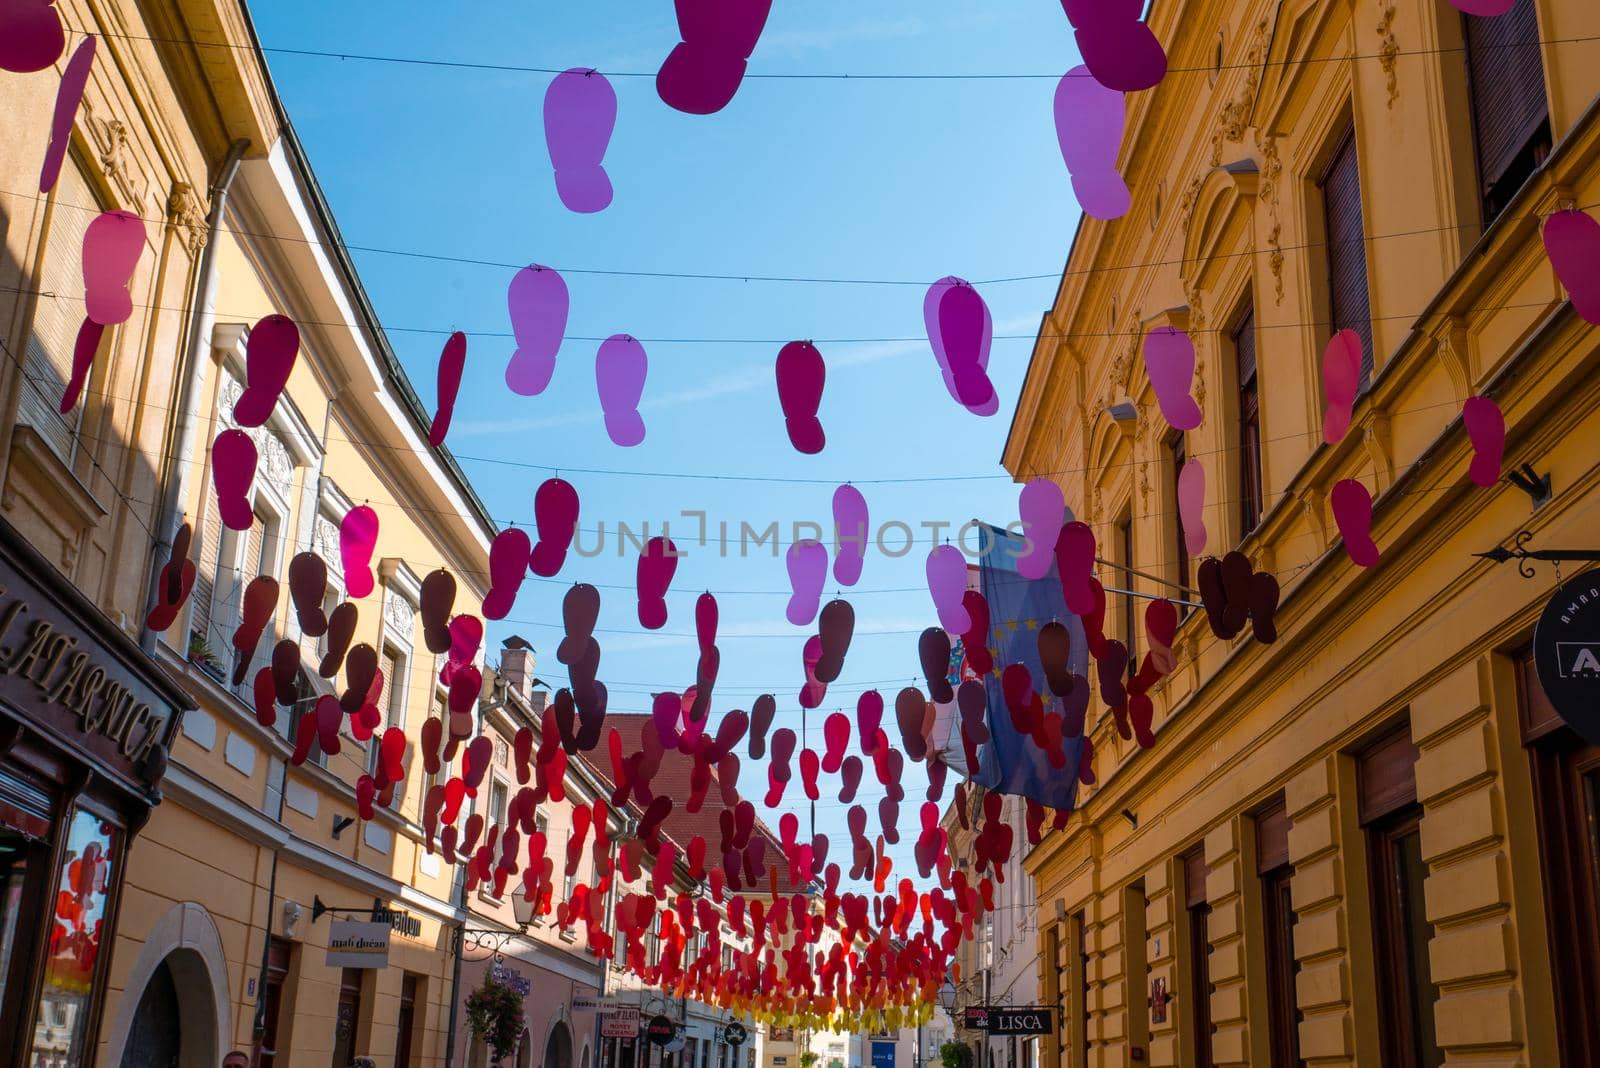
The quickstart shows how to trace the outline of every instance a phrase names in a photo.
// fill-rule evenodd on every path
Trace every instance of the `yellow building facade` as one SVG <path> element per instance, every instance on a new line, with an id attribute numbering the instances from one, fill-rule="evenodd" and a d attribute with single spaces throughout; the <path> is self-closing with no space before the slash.
<path id="1" fill-rule="evenodd" d="M 1176 470 L 1197 458 L 1206 470 L 1208 557 L 1239 549 L 1282 584 L 1276 643 L 1217 639 L 1196 607 L 1178 629 L 1176 670 L 1157 689 L 1153 750 L 1120 738 L 1104 709 L 1090 715 L 1097 777 L 1066 830 L 1048 835 L 1026 860 L 1038 893 L 1040 989 L 1062 1024 L 1043 1061 L 1048 1066 L 1600 1064 L 1592 1010 L 1596 962 L 1592 750 L 1557 719 L 1528 661 L 1535 623 L 1559 586 L 1588 565 L 1536 566 L 1532 579 L 1477 556 L 1528 532 L 1528 548 L 1600 549 L 1600 333 L 1577 317 L 1541 246 L 1541 218 L 1562 208 L 1600 206 L 1600 7 L 1577 0 L 1520 0 L 1498 19 L 1469 19 L 1439 0 L 1157 1 L 1149 16 L 1172 68 L 1158 88 L 1130 96 L 1120 168 L 1133 190 L 1133 209 L 1118 222 L 1083 221 L 1033 354 L 1003 459 L 1015 478 L 1057 477 L 1075 514 L 1096 530 L 1105 585 L 1199 601 L 1176 514 Z M 1139 355 L 1144 333 L 1169 324 L 1195 339 L 1201 427 L 1177 436 L 1162 419 Z M 1493 397 L 1507 418 L 1506 466 L 1549 476 L 1549 494 L 1471 484 L 1461 405 L 1473 394 Z M 1371 361 L 1348 435 L 1325 445 L 1320 355 L 1336 327 L 1358 330 Z M 1372 491 L 1379 565 L 1363 570 L 1347 557 L 1327 497 L 1347 477 Z M 1107 632 L 1143 650 L 1142 602 L 1111 596 Z"/>
<path id="2" fill-rule="evenodd" d="M 452 459 L 427 445 L 428 417 L 385 341 L 304 156 L 288 129 L 242 5 L 231 0 L 62 0 L 70 48 L 52 71 L 0 77 L 0 106 L 14 151 L 0 159 L 1 281 L 4 520 L 96 608 L 111 651 L 167 687 L 171 731 L 155 737 L 165 761 L 135 798 L 161 803 L 107 823 L 115 872 L 98 953 L 72 1014 L 17 1006 L 18 1063 L 213 1066 L 232 1048 L 261 1065 L 343 1065 L 360 1053 L 385 1063 L 440 1064 L 447 1060 L 458 930 L 467 918 L 454 869 L 422 848 L 420 728 L 445 700 L 418 613 L 422 577 L 441 567 L 457 578 L 456 613 L 479 613 L 494 525 Z M 367 503 L 380 517 L 373 592 L 359 599 L 356 641 L 376 649 L 387 681 L 380 703 L 385 725 L 406 729 L 408 778 L 372 821 L 359 820 L 354 790 L 376 747 L 344 733 L 338 750 L 290 766 L 294 726 L 317 694 L 343 691 L 345 680 L 318 677 L 319 640 L 301 635 L 286 581 L 290 559 L 308 549 L 330 564 L 329 608 L 346 597 L 336 531 L 347 510 Z M 234 422 L 250 328 L 273 313 L 300 324 L 301 354 L 268 424 L 249 431 L 259 451 L 250 531 L 225 530 L 210 476 L 211 441 Z M 135 313 L 101 342 L 82 402 L 64 418 L 56 412 L 83 312 L 82 239 L 89 221 L 112 209 L 143 218 L 147 240 L 130 287 Z M 35 192 L 60 70 L 85 33 L 98 36 L 98 51 L 61 180 L 47 197 Z M 158 636 L 143 629 L 153 575 L 181 522 L 192 524 L 196 586 L 176 623 Z M 250 681 L 283 637 L 300 642 L 304 701 L 265 727 L 256 718 Z M 327 966 L 329 925 L 345 916 L 390 923 L 388 966 L 368 970 Z M 237 686 L 231 644 L 244 587 L 259 574 L 281 580 L 279 603 Z M 63 863 L 79 856 L 77 840 L 54 847 L 39 833 L 37 849 Z M 24 960 L 9 974 L 38 990 L 40 969 Z"/>

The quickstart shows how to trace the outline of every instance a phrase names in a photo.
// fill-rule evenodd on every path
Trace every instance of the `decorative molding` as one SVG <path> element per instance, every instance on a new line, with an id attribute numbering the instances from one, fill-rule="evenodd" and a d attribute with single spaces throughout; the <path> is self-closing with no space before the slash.
<path id="1" fill-rule="evenodd" d="M 256 444 L 260 460 L 258 473 L 284 504 L 289 500 L 296 464 L 287 446 L 276 430 L 267 425 L 251 428 L 240 428 L 234 418 L 234 408 L 243 391 L 243 387 L 231 370 L 224 368 L 218 404 L 221 420 L 230 429 L 243 429 Z"/>
<path id="2" fill-rule="evenodd" d="M 1378 54 L 1380 65 L 1385 73 L 1387 85 L 1387 107 L 1392 110 L 1399 97 L 1397 70 L 1397 60 L 1400 50 L 1392 27 L 1396 16 L 1396 9 L 1393 3 L 1388 3 L 1383 10 L 1376 31 L 1380 39 Z"/>
<path id="3" fill-rule="evenodd" d="M 205 210 L 194 190 L 189 184 L 182 181 L 175 183 L 169 195 L 167 205 L 167 222 L 175 229 L 181 230 L 185 238 L 185 243 L 192 255 L 196 255 L 204 248 L 209 236 Z"/>
<path id="4" fill-rule="evenodd" d="M 1464 320 L 1457 316 L 1446 316 L 1433 332 L 1434 353 L 1449 378 L 1457 400 L 1464 402 L 1471 393 L 1471 373 L 1469 343 L 1469 331 Z"/>
<path id="5" fill-rule="evenodd" d="M 404 595 L 392 587 L 386 587 L 383 606 L 384 619 L 394 633 L 409 643 L 414 632 L 414 622 L 417 609 L 410 603 Z"/>
<path id="6" fill-rule="evenodd" d="M 343 581 L 342 568 L 342 560 L 339 549 L 339 537 L 338 528 L 325 513 L 319 512 L 314 520 L 311 539 L 312 548 L 327 566 L 331 577 L 336 578 L 342 586 Z"/>
<path id="7" fill-rule="evenodd" d="M 1259 167 L 1258 198 L 1267 207 L 1270 220 L 1270 226 L 1265 243 L 1270 250 L 1268 262 L 1274 278 L 1275 303 L 1281 306 L 1284 296 L 1283 273 L 1285 258 L 1281 242 L 1282 227 L 1279 215 L 1279 181 L 1283 172 L 1276 136 L 1269 134 L 1261 140 L 1260 146 L 1262 159 Z"/>
<path id="8" fill-rule="evenodd" d="M 81 125 L 88 130 L 103 175 L 123 199 L 124 205 L 139 209 L 144 209 L 148 185 L 131 154 L 128 127 L 120 119 L 97 117 L 90 95 L 83 99 L 84 121 Z"/>
<path id="9" fill-rule="evenodd" d="M 1379 484 L 1377 488 L 1378 494 L 1384 491 L 1394 482 L 1394 472 L 1391 423 L 1388 412 L 1375 404 L 1363 428 L 1363 443 L 1365 450 L 1375 466 Z"/>
<path id="10" fill-rule="evenodd" d="M 1261 77 L 1262 63 L 1266 51 L 1269 27 L 1267 19 L 1263 17 L 1256 25 L 1251 46 L 1246 55 L 1244 80 L 1235 94 L 1224 104 L 1218 117 L 1218 126 L 1212 137 L 1211 166 L 1220 165 L 1224 143 L 1240 143 L 1251 124 Z"/>

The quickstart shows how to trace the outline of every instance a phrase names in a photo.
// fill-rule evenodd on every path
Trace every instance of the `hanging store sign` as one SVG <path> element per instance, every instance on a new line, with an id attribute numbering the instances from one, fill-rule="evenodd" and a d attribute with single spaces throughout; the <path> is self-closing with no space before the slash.
<path id="1" fill-rule="evenodd" d="M 747 1038 L 747 1032 L 742 1024 L 735 1022 L 727 1025 L 723 1031 L 723 1039 L 726 1044 L 737 1047 L 743 1045 Z"/>
<path id="2" fill-rule="evenodd" d="M 647 1038 L 656 1045 L 665 1046 L 669 1045 L 677 1035 L 677 1025 L 669 1018 L 663 1015 L 657 1015 L 652 1017 L 646 1026 L 645 1033 Z"/>
<path id="3" fill-rule="evenodd" d="M 601 1036 L 605 1038 L 636 1039 L 640 1031 L 640 1013 L 636 1007 L 619 1007 L 615 1010 L 601 1015 Z"/>
<path id="4" fill-rule="evenodd" d="M 1051 1033 L 1053 1027 L 1053 1011 L 1050 1007 L 1036 1006 L 1013 1007 L 997 1006 L 984 1006 L 965 1009 L 963 1024 L 967 1029 L 987 1032 L 992 1035 L 1039 1035 Z"/>
<path id="5" fill-rule="evenodd" d="M 330 927 L 325 966 L 332 968 L 378 969 L 387 968 L 391 929 L 389 923 L 349 920 L 332 920 Z"/>
<path id="6" fill-rule="evenodd" d="M 963 1010 L 962 1023 L 963 1028 L 970 1030 L 983 1031 L 989 1031 L 989 1010 L 984 1007 L 969 1007 Z"/>
<path id="7" fill-rule="evenodd" d="M 593 1012 L 608 1013 L 616 1011 L 621 1005 L 620 1000 L 614 997 L 583 993 L 574 995 L 570 1003 L 571 1010 L 576 1013 L 583 1012 Z"/>
<path id="8" fill-rule="evenodd" d="M 1534 639 L 1534 657 L 1540 683 L 1555 711 L 1575 732 L 1592 744 L 1600 744 L 1600 569 L 1594 569 L 1557 589 L 1537 624 Z"/>

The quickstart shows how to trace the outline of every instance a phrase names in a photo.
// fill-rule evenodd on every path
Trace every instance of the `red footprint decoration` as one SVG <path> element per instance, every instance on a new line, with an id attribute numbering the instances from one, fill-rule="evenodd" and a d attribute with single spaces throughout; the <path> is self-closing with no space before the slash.
<path id="1" fill-rule="evenodd" d="M 1091 585 L 1094 580 L 1092 574 L 1096 551 L 1096 542 L 1093 530 L 1084 523 L 1075 521 L 1062 527 L 1056 546 L 1057 567 L 1067 609 L 1075 615 L 1090 615 L 1095 609 L 1095 592 Z"/>
<path id="2" fill-rule="evenodd" d="M 639 556 L 636 575 L 638 621 L 645 629 L 656 630 L 664 626 L 668 619 L 668 610 L 665 598 L 676 570 L 679 555 L 671 539 L 654 536 L 647 544 L 644 552 Z"/>
<path id="3" fill-rule="evenodd" d="M 579 499 L 576 489 L 569 483 L 559 478 L 545 480 L 536 492 L 534 504 L 536 524 L 539 540 L 532 550 L 529 565 L 535 574 L 547 578 L 558 574 L 565 562 L 566 556 L 575 536 L 579 515 Z"/>
<path id="4" fill-rule="evenodd" d="M 157 581 L 157 600 L 147 614 L 145 624 L 148 629 L 157 633 L 164 632 L 172 625 L 191 592 L 196 573 L 194 563 L 187 558 L 192 540 L 192 526 L 185 522 L 174 537 L 168 561 L 162 568 Z"/>
<path id="5" fill-rule="evenodd" d="M 104 336 L 105 326 L 86 317 L 81 325 L 74 344 L 71 372 L 57 409 L 63 416 L 75 407 L 87 382 L 94 361 Z"/>
<path id="6" fill-rule="evenodd" d="M 511 611 L 526 575 L 532 550 L 531 542 L 526 532 L 514 527 L 499 532 L 491 544 L 489 560 L 490 574 L 490 587 L 483 601 L 483 616 L 490 620 L 502 620 Z"/>
<path id="7" fill-rule="evenodd" d="M 269 419 L 286 385 L 299 352 L 300 335 L 296 324 L 285 315 L 270 315 L 260 320 L 250 332 L 246 347 L 246 368 L 247 386 L 235 403 L 234 419 L 241 427 L 260 427 Z"/>
<path id="8" fill-rule="evenodd" d="M 987 644 L 990 625 L 990 615 L 987 601 L 978 590 L 967 590 L 963 596 L 963 602 L 972 625 L 962 634 L 963 651 L 969 667 L 980 676 L 987 675 L 993 668 L 993 659 Z"/>
<path id="9" fill-rule="evenodd" d="M 268 670 L 273 680 L 275 703 L 287 706 L 293 705 L 298 697 L 298 678 L 300 666 L 300 649 L 298 641 L 285 637 L 274 646 Z"/>
<path id="10" fill-rule="evenodd" d="M 895 704 L 895 714 L 906 756 L 915 761 L 922 761 L 927 756 L 927 743 L 923 730 L 927 701 L 920 690 L 914 687 L 905 687 L 898 693 Z"/>
<path id="11" fill-rule="evenodd" d="M 297 621 L 304 635 L 320 639 L 327 631 L 329 622 L 323 606 L 327 591 L 327 570 L 325 562 L 314 552 L 302 551 L 291 560 L 288 575 L 291 599 L 295 607 Z"/>
<path id="12" fill-rule="evenodd" d="M 820 766 L 822 771 L 828 774 L 837 774 L 843 762 L 851 734 L 850 719 L 840 711 L 829 715 L 824 722 L 824 734 L 826 749 L 821 759 Z"/>
<path id="13" fill-rule="evenodd" d="M 885 707 L 881 694 L 875 690 L 869 690 L 862 693 L 858 699 L 857 710 L 857 733 L 863 755 L 872 756 L 880 733 L 880 726 Z"/>
<path id="14" fill-rule="evenodd" d="M 375 586 L 375 577 L 371 568 L 371 561 L 375 552 L 379 528 L 378 515 L 370 506 L 362 505 L 351 509 L 342 520 L 339 533 L 341 562 L 348 596 L 354 600 L 359 600 L 371 594 Z"/>
<path id="15" fill-rule="evenodd" d="M 467 348 L 467 339 L 464 333 L 458 331 L 451 334 L 443 347 L 437 369 L 437 403 L 435 413 L 429 429 L 429 444 L 436 448 L 444 443 L 451 424 L 464 370 Z"/>
<path id="16" fill-rule="evenodd" d="M 353 603 L 346 601 L 340 603 L 329 617 L 325 638 L 326 652 L 319 666 L 319 674 L 322 678 L 331 679 L 338 673 L 354 635 L 359 617 L 358 609 Z"/>
<path id="17" fill-rule="evenodd" d="M 1546 221 L 1542 234 L 1547 255 L 1561 283 L 1567 290 L 1574 309 L 1582 319 L 1593 325 L 1600 325 L 1600 224 L 1586 212 L 1574 209 L 1554 213 Z"/>
<path id="18" fill-rule="evenodd" d="M 1468 475 L 1476 485 L 1486 488 L 1493 487 L 1500 479 L 1506 440 L 1506 423 L 1501 410 L 1494 400 L 1483 395 L 1467 398 L 1463 410 L 1463 424 L 1475 452 Z"/>
<path id="19" fill-rule="evenodd" d="M 251 580 L 244 592 L 241 609 L 241 619 L 232 638 L 232 645 L 238 652 L 232 678 L 235 687 L 242 683 L 266 625 L 277 603 L 279 586 L 275 578 L 263 575 Z"/>
<path id="20" fill-rule="evenodd" d="M 948 632 L 938 627 L 929 627 L 924 630 L 919 638 L 918 649 L 923 675 L 929 686 L 931 699 L 937 704 L 947 704 L 954 700 L 953 688 L 948 676 L 951 657 L 951 645 Z"/>
<path id="21" fill-rule="evenodd" d="M 429 652 L 439 656 L 449 652 L 451 644 L 449 625 L 457 589 L 454 577 L 444 569 L 436 569 L 428 574 L 422 581 L 420 593 L 420 612 L 423 628 L 424 643 Z"/>
<path id="22" fill-rule="evenodd" d="M 1371 536 L 1373 502 L 1370 493 L 1359 480 L 1343 479 L 1334 486 L 1330 496 L 1334 517 L 1348 554 L 1353 562 L 1362 567 L 1373 567 L 1379 562 L 1380 553 Z"/>
<path id="23" fill-rule="evenodd" d="M 775 699 L 770 694 L 764 694 L 757 697 L 750 714 L 749 743 L 748 753 L 751 760 L 761 760 L 767 753 L 767 734 L 776 713 Z"/>
<path id="24" fill-rule="evenodd" d="M 779 352 L 776 363 L 776 375 L 778 396 L 785 419 L 788 436 L 794 448 L 802 454 L 813 455 L 825 448 L 826 437 L 818 415 L 824 391 L 826 368 L 822 355 L 810 341 L 795 341 L 784 346 Z M 826 567 L 825 555 L 822 564 Z"/>
<path id="25" fill-rule="evenodd" d="M 277 689 L 273 669 L 269 667 L 263 667 L 256 674 L 252 685 L 253 705 L 258 723 L 270 729 L 275 726 L 277 718 Z"/>
<path id="26" fill-rule="evenodd" d="M 1353 406 L 1359 393 L 1364 343 L 1354 330 L 1345 329 L 1336 333 L 1325 348 L 1322 363 L 1323 390 L 1326 403 L 1323 422 L 1323 441 L 1331 445 L 1340 442 L 1348 431 L 1351 422 Z"/>
<path id="27" fill-rule="evenodd" d="M 53 65 L 65 51 L 67 34 L 53 0 L 0 0 L 0 70 L 18 74 L 37 73 Z"/>
<path id="28" fill-rule="evenodd" d="M 346 712 L 354 714 L 360 710 L 378 674 L 378 656 L 376 650 L 368 643 L 360 643 L 350 649 L 345 661 L 346 689 L 340 699 L 341 705 Z"/>
<path id="29" fill-rule="evenodd" d="M 257 446 L 246 432 L 236 429 L 221 431 L 212 446 L 212 477 L 218 500 L 219 514 L 225 526 L 236 531 L 247 531 L 255 520 L 249 492 L 254 479 L 258 458 Z"/>
<path id="30" fill-rule="evenodd" d="M 745 73 L 748 59 L 756 47 L 770 11 L 771 0 L 675 0 L 681 39 L 665 60 L 655 79 L 659 97 L 673 109 L 698 116 L 716 113 L 726 106 L 737 92 Z"/>

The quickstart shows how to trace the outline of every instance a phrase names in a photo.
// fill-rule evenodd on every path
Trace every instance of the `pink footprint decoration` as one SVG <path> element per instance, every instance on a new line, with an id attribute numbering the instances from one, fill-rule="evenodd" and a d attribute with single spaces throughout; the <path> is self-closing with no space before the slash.
<path id="1" fill-rule="evenodd" d="M 1588 323 L 1600 326 L 1600 224 L 1585 212 L 1576 209 L 1553 213 L 1546 221 L 1543 231 L 1543 239 L 1548 256 L 1561 283 L 1567 290 L 1575 311 Z"/>
<path id="2" fill-rule="evenodd" d="M 548 267 L 536 265 L 521 269 L 512 281 L 508 291 L 508 306 L 517 345 L 506 370 L 506 382 L 512 391 L 523 396 L 537 396 L 546 389 L 553 375 L 557 356 L 566 331 L 570 302 L 567 286 L 559 273 Z"/>
<path id="3" fill-rule="evenodd" d="M 1116 167 L 1126 121 L 1124 93 L 1102 86 L 1083 65 L 1069 71 L 1058 84 L 1054 100 L 1055 125 L 1060 149 L 1071 178 L 1074 193 L 1083 211 L 1094 218 L 1109 220 L 1121 218 L 1131 208 L 1131 192 Z"/>
<path id="4" fill-rule="evenodd" d="M 1191 394 L 1196 361 L 1195 349 L 1187 333 L 1172 327 L 1159 327 L 1146 334 L 1143 349 L 1146 369 L 1163 415 L 1172 428 L 1182 431 L 1193 430 L 1200 425 L 1203 417 L 1200 407 Z"/>
<path id="5" fill-rule="evenodd" d="M 647 355 L 641 344 L 631 336 L 619 334 L 611 337 L 601 344 L 596 357 L 596 378 L 607 433 L 615 445 L 626 447 L 638 446 L 645 439 L 646 428 L 638 409 L 646 381 L 648 365 Z"/>
<path id="6" fill-rule="evenodd" d="M 985 302 L 973 286 L 964 284 L 947 287 L 939 300 L 938 314 L 939 328 L 949 366 L 949 383 L 958 402 L 975 414 L 987 415 L 998 409 L 998 396 L 987 374 L 993 334 L 992 318 Z"/>
<path id="7" fill-rule="evenodd" d="M 776 363 L 776 375 L 778 394 L 790 441 L 797 451 L 809 455 L 819 453 L 825 447 L 825 433 L 817 415 L 822 399 L 826 375 L 825 363 L 819 351 L 809 341 L 794 341 L 781 348 Z"/>
<path id="8" fill-rule="evenodd" d="M 714 649 L 719 621 L 719 606 L 713 593 L 705 592 L 696 600 L 695 619 L 698 645 L 702 656 Z"/>
<path id="9" fill-rule="evenodd" d="M 613 200 L 613 187 L 602 163 L 617 120 L 617 97 L 606 77 L 591 69 L 572 68 L 556 76 L 548 87 L 543 104 L 546 143 L 554 170 L 557 192 L 564 206 L 577 214 L 603 211 Z"/>
<path id="10" fill-rule="evenodd" d="M 785 557 L 792 592 L 786 611 L 786 617 L 792 625 L 807 626 L 816 618 L 823 586 L 827 576 L 828 560 L 826 548 L 817 541 L 808 539 L 793 543 Z"/>
<path id="11" fill-rule="evenodd" d="M 298 354 L 300 337 L 296 324 L 288 316 L 270 315 L 260 320 L 250 332 L 246 349 L 246 369 L 247 385 L 235 404 L 234 419 L 241 426 L 258 427 L 266 423 L 286 385 Z"/>
<path id="12" fill-rule="evenodd" d="M 845 757 L 851 734 L 849 718 L 843 712 L 836 712 L 829 715 L 824 722 L 824 733 L 826 748 L 821 760 L 821 770 L 828 774 L 837 774 Z"/>
<path id="13" fill-rule="evenodd" d="M 970 667 L 979 675 L 987 675 L 993 668 L 992 657 L 987 646 L 990 616 L 987 602 L 980 591 L 969 589 L 963 596 L 963 603 L 967 608 L 972 625 L 962 634 L 965 654 Z"/>
<path id="14" fill-rule="evenodd" d="M 737 93 L 745 73 L 748 59 L 757 44 L 770 11 L 771 0 L 676 0 L 676 11 L 682 39 L 665 60 L 656 77 L 657 94 L 672 108 L 690 114 L 709 115 L 723 109 Z"/>
<path id="15" fill-rule="evenodd" d="M 1092 573 L 1096 551 L 1096 542 L 1092 529 L 1082 522 L 1072 522 L 1063 527 L 1056 546 L 1058 572 L 1067 609 L 1075 615 L 1085 616 L 1094 612 L 1096 599 Z"/>
<path id="16" fill-rule="evenodd" d="M 967 631 L 972 623 L 964 602 L 967 585 L 967 565 L 960 549 L 950 545 L 936 546 L 928 555 L 925 568 L 928 587 L 944 630 L 959 634 Z"/>
<path id="17" fill-rule="evenodd" d="M 347 593 L 350 598 L 357 600 L 368 596 L 376 585 L 370 564 L 375 551 L 379 528 L 378 514 L 370 506 L 362 505 L 351 509 L 342 520 L 340 528 L 340 553 Z"/>
<path id="18" fill-rule="evenodd" d="M 1502 15 L 1510 11 L 1516 0 L 1450 0 L 1453 6 L 1467 15 L 1482 17 L 1494 17 Z"/>
<path id="19" fill-rule="evenodd" d="M 97 38 L 90 35 L 78 46 L 63 73 L 55 101 L 51 125 L 51 137 L 40 169 L 40 193 L 48 193 L 55 187 L 70 143 L 70 137 L 91 69 L 97 45 Z M 9 35 L 0 28 L 0 41 L 4 41 Z"/>
<path id="20" fill-rule="evenodd" d="M 1047 478 L 1037 478 L 1026 484 L 1019 494 L 1019 515 L 1025 531 L 1026 549 L 1016 560 L 1017 570 L 1023 577 L 1034 580 L 1047 576 L 1054 559 L 1054 549 L 1064 521 L 1065 509 L 1064 495 L 1059 485 Z"/>
<path id="21" fill-rule="evenodd" d="M 534 503 L 535 517 L 539 540 L 532 550 L 529 565 L 535 574 L 546 578 L 555 576 L 561 569 L 575 534 L 579 515 L 579 499 L 576 489 L 569 483 L 557 477 L 544 481 L 536 492 Z"/>
<path id="22" fill-rule="evenodd" d="M 940 319 L 940 309 L 946 293 L 952 288 L 969 286 L 967 282 L 955 276 L 948 276 L 930 286 L 924 298 L 924 320 L 931 347 L 941 370 L 944 382 L 953 399 L 961 404 L 961 397 L 956 385 Z M 992 340 L 992 319 L 986 318 L 984 328 L 985 343 L 979 349 L 979 370 L 987 371 L 990 344 Z M 988 416 L 997 413 L 999 405 L 998 393 L 987 401 L 969 408 L 975 415 Z"/>
<path id="23" fill-rule="evenodd" d="M 212 446 L 212 475 L 218 498 L 219 514 L 224 524 L 230 529 L 238 531 L 248 530 L 255 519 L 249 494 L 258 461 L 258 448 L 246 432 L 231 428 L 219 434 Z"/>
<path id="24" fill-rule="evenodd" d="M 529 559 L 532 549 L 528 534 L 513 526 L 500 532 L 492 542 L 489 555 L 490 587 L 483 601 L 482 612 L 485 619 L 500 620 L 509 614 L 527 572 Z"/>
<path id="25" fill-rule="evenodd" d="M 875 690 L 867 690 L 859 696 L 857 707 L 857 733 L 863 754 L 870 756 L 874 750 L 885 706 L 881 695 Z"/>
<path id="26" fill-rule="evenodd" d="M 128 286 L 144 247 L 146 235 L 144 223 L 138 216 L 126 211 L 104 212 L 89 223 L 84 236 L 82 250 L 82 271 L 86 290 L 85 305 L 88 318 L 101 325 L 116 325 L 127 321 L 133 312 L 132 299 Z"/>
<path id="27" fill-rule="evenodd" d="M 859 490 L 851 484 L 838 486 L 833 497 L 834 537 L 835 543 L 833 573 L 835 581 L 844 586 L 853 586 L 860 580 L 868 541 L 869 517 L 867 502 Z"/>
<path id="28" fill-rule="evenodd" d="M 63 415 L 71 411 L 80 398 L 104 335 L 105 327 L 86 317 L 81 325 L 75 342 L 71 374 L 59 404 L 59 411 Z"/>
<path id="29" fill-rule="evenodd" d="M 799 695 L 799 702 L 803 708 L 812 709 L 820 706 L 826 695 L 827 685 L 817 677 L 816 669 L 823 656 L 821 637 L 813 634 L 807 641 L 803 649 L 803 665 L 806 677 L 806 682 Z"/>
<path id="30" fill-rule="evenodd" d="M 636 577 L 639 623 L 647 629 L 656 630 L 664 626 L 669 616 L 665 596 L 676 570 L 679 555 L 674 544 L 668 539 L 653 537 L 647 544 L 644 552 L 639 556 Z"/>
<path id="31" fill-rule="evenodd" d="M 1363 349 L 1361 338 L 1354 330 L 1346 329 L 1338 332 L 1331 338 L 1324 351 L 1322 365 L 1323 388 L 1326 402 L 1323 424 L 1323 437 L 1326 444 L 1337 444 L 1349 430 L 1354 403 L 1359 391 Z"/>
<path id="32" fill-rule="evenodd" d="M 1335 520 L 1351 560 L 1361 567 L 1373 567 L 1379 562 L 1380 553 L 1371 536 L 1372 511 L 1373 505 L 1372 498 L 1363 483 L 1353 479 L 1345 479 L 1337 483 L 1332 489 L 1330 497 Z"/>
<path id="33" fill-rule="evenodd" d="M 1468 474 L 1476 485 L 1487 488 L 1494 486 L 1500 479 L 1506 439 L 1506 426 L 1503 414 L 1496 402 L 1484 395 L 1467 398 L 1463 410 L 1463 423 L 1474 450 L 1474 457 Z"/>
<path id="34" fill-rule="evenodd" d="M 18 74 L 36 73 L 50 67 L 65 52 L 66 42 L 65 30 L 52 0 L 0 0 L 0 70 Z"/>
<path id="35" fill-rule="evenodd" d="M 1167 58 L 1159 42 L 1141 19 L 1144 0 L 1062 0 L 1062 5 L 1074 29 L 1080 56 L 1097 81 L 1108 88 L 1122 92 L 1135 92 L 1153 87 L 1161 81 L 1167 71 Z"/>
<path id="36" fill-rule="evenodd" d="M 467 339 L 464 333 L 457 331 L 448 338 L 440 357 L 437 372 L 437 407 L 429 432 L 429 444 L 436 448 L 444 443 L 452 420 L 462 378 L 467 351 Z"/>
<path id="37" fill-rule="evenodd" d="M 1192 559 L 1204 553 L 1208 538 L 1208 534 L 1203 518 L 1206 495 L 1206 480 L 1204 468 L 1199 459 L 1189 459 L 1178 475 L 1177 490 L 1180 523 L 1187 552 Z"/>

